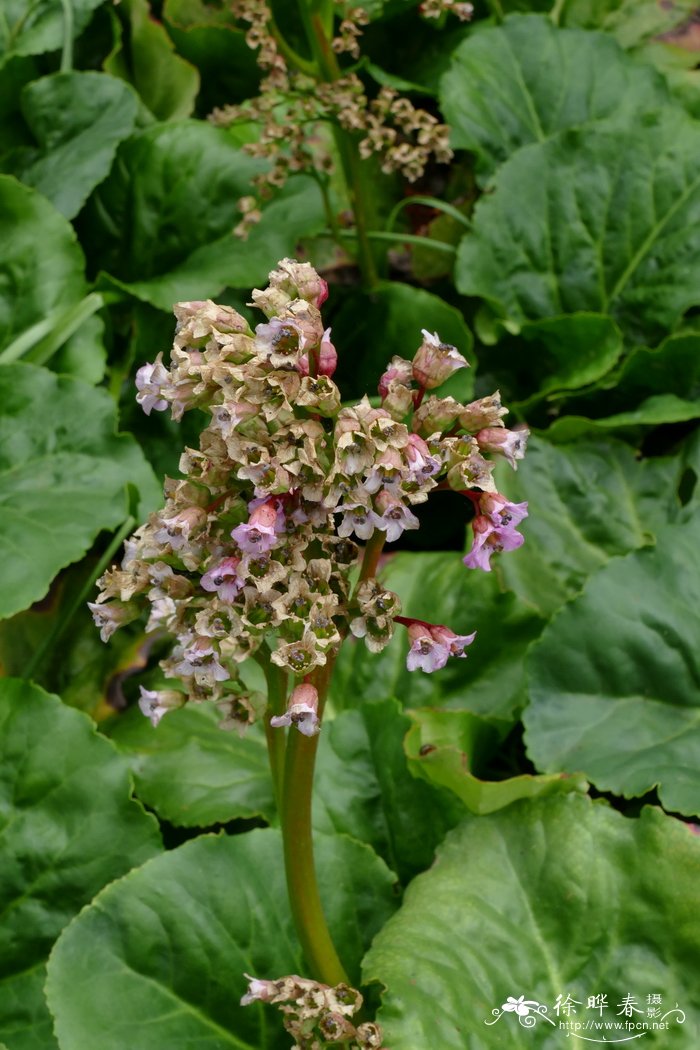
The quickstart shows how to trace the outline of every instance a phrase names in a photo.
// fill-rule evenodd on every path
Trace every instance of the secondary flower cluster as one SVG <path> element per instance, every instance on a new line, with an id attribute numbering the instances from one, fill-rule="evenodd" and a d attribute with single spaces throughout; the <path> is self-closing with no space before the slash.
<path id="1" fill-rule="evenodd" d="M 245 975 L 249 982 L 248 989 L 240 1001 L 243 1006 L 260 1001 L 276 1005 L 282 1014 L 285 1029 L 294 1037 L 296 1050 L 321 1050 L 328 1046 L 341 1044 L 349 1050 L 382 1050 L 382 1031 L 375 1022 L 366 1022 L 355 1026 L 351 1019 L 362 1006 L 363 998 L 359 991 L 344 984 L 333 987 L 293 975 L 274 980 L 261 980 Z"/>
<path id="2" fill-rule="evenodd" d="M 412 361 L 394 356 L 379 383 L 381 405 L 373 406 L 367 398 L 344 408 L 332 377 L 338 357 L 319 310 L 327 295 L 326 282 L 308 265 L 284 259 L 270 275 L 269 288 L 252 292 L 254 303 L 267 318 L 253 330 L 236 310 L 209 302 L 178 303 L 176 336 L 168 366 L 160 356 L 137 372 L 137 399 L 147 414 L 169 408 L 175 420 L 194 407 L 208 414 L 198 449 L 186 448 L 180 461 L 181 479 L 165 479 L 165 505 L 128 540 L 121 567 L 107 571 L 100 581 L 101 593 L 91 609 L 106 641 L 115 629 L 148 610 L 147 630 L 165 632 L 176 639 L 172 653 L 160 664 L 166 676 L 184 684 L 171 690 L 143 690 L 141 707 L 156 725 L 165 712 L 190 700 L 212 699 L 220 705 L 226 726 L 244 726 L 259 716 L 265 702 L 248 692 L 237 675 L 240 663 L 257 653 L 290 673 L 297 682 L 287 714 L 276 721 L 308 733 L 317 732 L 315 688 L 303 680 L 332 657 L 349 632 L 377 653 L 389 643 L 397 622 L 409 628 L 409 669 L 436 670 L 452 655 L 461 656 L 474 637 L 402 617 L 399 599 L 373 574 L 380 546 L 419 526 L 415 510 L 436 488 L 463 491 L 476 506 L 474 544 L 465 564 L 488 570 L 494 551 L 515 549 L 523 540 L 514 527 L 525 517 L 526 504 L 513 504 L 497 492 L 493 477 L 494 457 L 503 456 L 514 464 L 523 454 L 526 431 L 506 430 L 498 394 L 465 405 L 434 392 L 466 359 L 427 330 Z M 356 583 L 351 582 L 363 541 L 373 553 Z"/>
<path id="3" fill-rule="evenodd" d="M 255 142 L 245 143 L 244 152 L 269 161 L 268 169 L 253 179 L 258 196 L 245 196 L 238 201 L 242 217 L 234 232 L 244 239 L 261 217 L 260 202 L 296 172 L 331 173 L 334 162 L 329 135 L 321 125 L 338 125 L 357 138 L 357 147 L 363 159 L 376 154 L 384 173 L 398 172 L 412 183 L 421 177 L 432 157 L 437 163 L 448 163 L 454 154 L 449 144 L 449 128 L 428 111 L 418 107 L 394 89 L 384 85 L 374 98 L 368 95 L 361 79 L 354 73 L 340 70 L 329 79 L 315 73 L 301 72 L 295 68 L 291 50 L 284 46 L 266 0 L 232 0 L 232 14 L 246 26 L 246 42 L 256 53 L 257 62 L 264 74 L 258 96 L 241 104 L 215 108 L 209 118 L 212 123 L 225 127 L 238 123 L 255 123 L 260 130 Z M 361 58 L 359 41 L 370 18 L 365 9 L 336 0 L 340 20 L 335 37 L 327 42 L 335 54 L 348 54 L 356 61 Z M 417 7 L 423 17 L 435 19 L 450 11 L 462 20 L 471 16 L 471 5 L 450 0 L 432 0 Z"/>

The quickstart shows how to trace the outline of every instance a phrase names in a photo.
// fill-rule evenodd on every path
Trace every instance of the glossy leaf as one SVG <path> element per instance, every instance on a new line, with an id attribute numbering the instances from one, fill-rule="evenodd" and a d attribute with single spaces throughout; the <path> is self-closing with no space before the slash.
<path id="1" fill-rule="evenodd" d="M 120 9 L 129 23 L 128 50 L 120 43 L 104 63 L 106 71 L 131 83 L 153 115 L 163 121 L 186 117 L 192 113 L 200 85 L 200 78 L 197 69 L 176 52 L 175 47 L 162 23 L 157 20 L 147 0 L 121 0 Z"/>
<path id="2" fill-rule="evenodd" d="M 298 238 L 325 225 L 320 190 L 309 177 L 294 177 L 264 210 L 263 217 L 246 242 L 231 234 L 240 217 L 238 199 L 250 193 L 252 177 L 263 169 L 263 162 L 244 155 L 228 133 L 203 122 L 188 121 L 152 127 L 121 145 L 116 168 L 96 194 L 92 203 L 95 241 L 91 243 L 100 266 L 133 295 L 168 312 L 175 301 L 216 295 L 226 285 L 249 288 L 262 281 L 277 260 L 294 252 Z"/>
<path id="3" fill-rule="evenodd" d="M 646 399 L 636 409 L 599 419 L 590 419 L 578 416 L 565 416 L 555 421 L 547 432 L 548 438 L 555 442 L 569 442 L 581 437 L 603 432 L 643 426 L 657 426 L 663 424 L 683 422 L 700 418 L 700 400 L 690 401 L 678 397 L 672 394 L 664 394 Z"/>
<path id="4" fill-rule="evenodd" d="M 197 108 L 202 112 L 209 112 L 223 100 L 234 102 L 256 94 L 261 74 L 255 60 L 255 54 L 247 45 L 241 23 L 237 22 L 230 8 L 226 6 L 215 6 L 203 0 L 165 0 L 163 7 L 163 20 L 179 54 L 199 69 L 201 82 Z"/>
<path id="5" fill-rule="evenodd" d="M 458 252 L 455 271 L 456 286 L 464 294 L 484 298 L 495 315 L 516 332 L 524 321 L 583 311 L 612 315 L 626 334 L 641 342 L 655 341 L 699 300 L 700 216 L 700 128 L 682 113 L 664 109 L 664 120 L 616 132 L 593 129 L 576 130 L 518 151 L 496 174 L 492 194 L 481 199 L 474 212 L 473 230 L 464 237 Z"/>
<path id="6" fill-rule="evenodd" d="M 621 331 L 611 318 L 596 314 L 579 313 L 524 323 L 517 335 L 509 335 L 483 311 L 477 321 L 477 330 L 484 343 L 498 343 L 485 358 L 501 386 L 509 391 L 507 403 L 512 404 L 517 401 L 523 410 L 551 393 L 585 388 L 608 377 L 623 353 L 624 347 Z"/>
<path id="7" fill-rule="evenodd" d="M 5 348 L 15 339 L 37 324 L 63 312 L 67 307 L 78 303 L 85 296 L 84 257 L 72 227 L 40 193 L 23 185 L 11 176 L 0 176 L 0 238 L 3 244 L 3 252 L 0 261 L 0 349 Z"/>
<path id="8" fill-rule="evenodd" d="M 183 709 L 172 711 L 155 729 L 137 708 L 119 717 L 110 732 L 112 739 L 131 760 L 138 797 L 164 819 L 177 826 L 204 827 L 242 817 L 261 816 L 269 820 L 274 812 L 274 801 L 264 733 L 249 730 L 242 739 L 236 733 L 219 729 L 220 714 L 213 705 L 190 705 Z"/>
<path id="9" fill-rule="evenodd" d="M 452 145 L 476 152 L 483 170 L 490 173 L 520 147 L 537 142 L 544 142 L 561 131 L 598 122 L 619 123 L 622 128 L 667 104 L 670 96 L 663 80 L 652 68 L 629 57 L 612 38 L 604 34 L 557 28 L 546 15 L 511 15 L 499 26 L 480 26 L 453 52 L 450 67 L 442 78 L 440 96 L 445 117 L 452 130 Z"/>
<path id="10" fill-rule="evenodd" d="M 620 1000 L 630 994 L 645 1013 L 647 994 L 662 995 L 663 1013 L 677 1003 L 685 1018 L 683 1025 L 670 1016 L 668 1029 L 646 1030 L 643 1042 L 659 1050 L 691 1046 L 700 1022 L 700 998 L 693 975 L 700 963 L 697 911 L 700 870 L 700 840 L 687 826 L 650 807 L 637 819 L 628 819 L 602 802 L 574 795 L 518 803 L 502 812 L 467 820 L 449 835 L 432 869 L 416 879 L 408 889 L 402 908 L 377 937 L 363 965 L 365 979 L 379 981 L 386 987 L 379 1016 L 387 1046 L 438 1047 L 442 1050 L 528 1050 L 534 1046 L 552 1050 L 568 1040 L 553 1006 L 558 995 L 578 1002 L 568 1020 L 590 1021 L 591 1039 L 595 1020 L 624 1021 Z M 549 1021 L 532 1012 L 519 1017 L 512 1006 L 503 1008 L 509 997 L 526 999 L 547 1009 Z M 587 1009 L 587 997 L 604 994 L 608 1005 L 602 1015 Z M 630 1037 L 624 1028 L 608 1035 Z"/>
<path id="11" fill-rule="evenodd" d="M 0 20 L 0 61 L 11 55 L 37 55 L 58 50 L 63 46 L 65 31 L 65 10 L 62 0 L 3 0 L 3 16 Z M 70 0 L 73 26 L 73 36 L 77 36 L 88 24 L 94 11 L 103 0 Z"/>
<path id="12" fill-rule="evenodd" d="M 132 436 L 116 434 L 115 404 L 105 391 L 94 389 L 77 380 L 59 376 L 30 364 L 0 366 L 0 399 L 4 408 L 0 426 L 0 550 L 2 554 L 2 586 L 0 590 L 0 617 L 9 616 L 44 596 L 57 571 L 84 555 L 101 529 L 114 529 L 128 516 L 127 484 L 135 484 L 140 492 L 142 513 L 160 502 L 159 486 Z"/>
<path id="13" fill-rule="evenodd" d="M 463 817 L 463 807 L 444 792 L 419 781 L 410 773 L 403 747 L 403 739 L 412 726 L 396 700 L 364 702 L 357 709 L 345 711 L 333 720 L 324 722 L 318 754 L 313 813 L 315 827 L 324 832 L 346 833 L 370 844 L 404 882 L 431 864 L 436 847 L 446 832 Z"/>
<path id="14" fill-rule="evenodd" d="M 491 813 L 521 799 L 574 791 L 586 791 L 588 785 L 582 776 L 572 777 L 565 774 L 543 775 L 524 774 L 496 781 L 482 779 L 475 774 L 492 749 L 485 734 L 490 727 L 481 720 L 465 711 L 443 711 L 427 708 L 411 711 L 412 727 L 406 738 L 405 747 L 411 771 L 431 784 L 445 788 L 458 797 L 471 812 L 479 814 Z"/>
<path id="15" fill-rule="evenodd" d="M 654 542 L 655 530 L 673 519 L 680 507 L 678 489 L 683 467 L 680 459 L 660 457 L 639 460 L 631 447 L 610 439 L 588 440 L 557 447 L 542 438 L 532 439 L 517 474 L 504 470 L 503 486 L 514 501 L 528 500 L 529 516 L 519 529 L 527 540 L 520 556 L 503 555 L 498 562 L 498 570 L 509 589 L 546 617 L 579 591 L 588 577 L 613 557 Z"/>
<path id="16" fill-rule="evenodd" d="M 56 1045 L 42 991 L 45 963 L 51 946 L 63 927 L 104 885 L 160 851 L 157 823 L 130 799 L 131 783 L 127 763 L 110 743 L 96 733 L 89 719 L 35 686 L 16 679 L 0 680 L 0 906 L 4 915 L 0 937 L 0 1036 L 11 1050 L 49 1050 Z"/>
<path id="17" fill-rule="evenodd" d="M 232 837 L 202 836 L 150 863 L 109 887 L 68 929 L 52 954 L 46 991 L 62 1050 L 81 1050 L 97 1041 L 101 1050 L 152 1050 L 156 1047 L 186 1050 L 282 1050 L 290 1045 L 272 1008 L 239 1006 L 239 1000 L 246 987 L 244 972 L 265 979 L 306 971 L 293 931 L 283 874 L 281 835 L 267 828 Z M 394 910 L 393 876 L 370 848 L 343 836 L 318 836 L 316 849 L 321 889 L 329 924 L 353 980 L 357 980 L 360 958 L 373 937 Z"/>
<path id="18" fill-rule="evenodd" d="M 656 547 L 614 560 L 591 579 L 581 595 L 557 615 L 532 651 L 528 675 L 531 702 L 525 714 L 528 750 L 533 761 L 543 771 L 583 771 L 599 789 L 637 797 L 657 787 L 661 801 L 668 809 L 691 815 L 700 814 L 700 700 L 697 687 L 700 671 L 695 620 L 700 594 L 700 563 L 696 517 L 687 524 L 670 527 L 659 533 Z"/>
<path id="19" fill-rule="evenodd" d="M 38 144 L 38 149 L 30 152 L 18 174 L 22 181 L 36 188 L 68 218 L 73 218 L 79 212 L 90 193 L 109 173 L 119 143 L 128 137 L 133 129 L 138 109 L 138 98 L 128 86 L 118 79 L 96 72 L 71 72 L 56 74 L 36 80 L 27 85 L 22 94 L 22 108 L 25 119 Z"/>
<path id="20" fill-rule="evenodd" d="M 432 674 L 406 671 L 407 642 L 404 628 L 397 628 L 397 635 L 381 654 L 370 654 L 362 641 L 349 639 L 341 652 L 333 682 L 333 697 L 340 706 L 354 706 L 358 695 L 365 700 L 379 700 L 395 695 L 405 706 L 418 707 L 426 705 L 471 711 L 502 727 L 511 724 L 513 712 L 525 702 L 522 664 L 524 652 L 543 627 L 542 618 L 513 594 L 502 590 L 496 573 L 488 574 L 465 568 L 457 551 L 446 553 L 403 553 L 390 558 L 379 577 L 402 598 L 403 615 L 445 624 L 458 633 L 477 631 L 477 638 L 469 648 L 467 660 L 451 659 L 445 668 Z M 504 556 L 520 560 L 532 555 L 524 549 Z"/>

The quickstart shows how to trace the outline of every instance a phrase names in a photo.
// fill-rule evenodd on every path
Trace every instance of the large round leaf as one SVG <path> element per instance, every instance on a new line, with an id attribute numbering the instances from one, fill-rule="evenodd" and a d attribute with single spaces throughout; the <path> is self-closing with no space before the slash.
<path id="1" fill-rule="evenodd" d="M 476 151 L 483 168 L 490 172 L 518 148 L 534 142 L 543 142 L 561 130 L 601 121 L 616 121 L 623 127 L 632 119 L 655 111 L 669 101 L 669 93 L 661 76 L 653 69 L 628 57 L 610 36 L 573 29 L 563 30 L 555 27 L 549 17 L 542 15 L 511 15 L 500 25 L 475 30 L 453 53 L 450 67 L 441 80 L 441 101 L 445 117 L 452 130 L 452 145 Z"/>
<path id="2" fill-rule="evenodd" d="M 19 174 L 23 182 L 35 187 L 45 196 L 68 218 L 73 218 L 80 210 L 89 194 L 108 174 L 119 143 L 128 137 L 134 127 L 139 99 L 127 84 L 101 72 L 74 72 L 56 74 L 36 80 L 27 85 L 22 94 L 22 109 L 26 120 L 38 143 L 38 150 L 28 152 Z"/>
<path id="3" fill-rule="evenodd" d="M 250 729 L 242 739 L 237 733 L 217 728 L 221 717 L 213 705 L 188 705 L 184 708 L 171 712 L 155 729 L 136 707 L 120 717 L 111 730 L 112 739 L 131 759 L 138 796 L 163 818 L 175 825 L 204 827 L 242 817 L 261 816 L 269 820 L 275 812 L 272 785 L 264 734 Z"/>
<path id="4" fill-rule="evenodd" d="M 16 336 L 47 317 L 79 302 L 85 294 L 84 257 L 70 223 L 39 193 L 25 186 L 11 176 L 0 176 L 0 239 L 4 247 L 0 264 L 0 349 L 8 345 Z"/>
<path id="5" fill-rule="evenodd" d="M 591 128 L 567 132 L 549 141 L 520 149 L 496 174 L 493 194 L 481 199 L 475 210 L 473 228 L 460 243 L 455 272 L 457 286 L 463 294 L 483 297 L 498 316 L 516 328 L 526 320 L 584 311 L 611 314 L 626 332 L 641 341 L 653 340 L 675 325 L 686 310 L 700 301 L 700 127 L 680 112 L 664 110 L 664 120 L 613 132 Z"/>
<path id="6" fill-rule="evenodd" d="M 52 954 L 46 991 L 62 1050 L 83 1050 L 93 1045 L 105 1050 L 284 1050 L 290 1045 L 271 1008 L 239 1006 L 246 984 L 244 972 L 264 979 L 306 971 L 294 934 L 284 881 L 281 836 L 277 830 L 264 829 L 233 837 L 203 836 L 155 860 L 108 888 L 67 930 Z M 319 836 L 316 841 L 317 861 L 328 922 L 352 980 L 357 980 L 361 954 L 395 908 L 391 874 L 370 848 L 343 836 Z"/>
<path id="7" fill-rule="evenodd" d="M 534 762 L 544 771 L 583 771 L 598 788 L 629 796 L 642 795 L 656 786 L 665 807 L 686 814 L 700 814 L 700 664 L 696 613 L 700 604 L 700 557 L 697 515 L 690 523 L 669 527 L 659 533 L 657 547 L 613 561 L 590 580 L 582 595 L 562 610 L 545 631 L 539 644 L 532 651 L 528 677 L 531 703 L 525 714 L 528 750 Z"/>
<path id="8" fill-rule="evenodd" d="M 176 300 L 216 295 L 225 285 L 249 288 L 263 280 L 279 258 L 294 253 L 298 237 L 321 229 L 325 223 L 321 196 L 315 181 L 305 175 L 292 178 L 263 211 L 263 217 L 245 242 L 231 233 L 241 217 L 237 202 L 251 192 L 251 179 L 265 168 L 265 163 L 244 154 L 229 133 L 204 122 L 180 121 L 152 127 L 122 144 L 114 170 L 92 199 L 89 240 L 98 264 L 137 297 L 168 311 Z"/>
<path id="9" fill-rule="evenodd" d="M 47 1050 L 55 1045 L 42 992 L 45 962 L 52 944 L 64 926 L 104 885 L 160 851 L 157 823 L 130 799 L 131 786 L 128 763 L 107 740 L 97 734 L 89 719 L 33 685 L 13 679 L 0 680 L 0 906 L 3 916 L 0 933 L 0 1037 L 10 1050 Z"/>
<path id="10" fill-rule="evenodd" d="M 132 436 L 115 434 L 115 404 L 106 392 L 31 365 L 15 364 L 0 367 L 0 403 L 4 406 L 0 423 L 0 541 L 0 617 L 9 616 L 43 597 L 57 572 L 83 555 L 101 530 L 117 527 L 128 516 L 127 484 L 137 484 L 141 495 L 141 510 L 150 508 L 160 500 L 157 482 Z"/>
<path id="11" fill-rule="evenodd" d="M 693 1048 L 700 1034 L 700 995 L 695 978 L 700 962 L 700 840 L 687 826 L 649 807 L 638 820 L 627 819 L 601 802 L 572 795 L 519 803 L 499 814 L 469 819 L 449 835 L 431 871 L 417 877 L 407 891 L 403 907 L 378 936 L 363 965 L 364 978 L 379 980 L 386 988 L 379 1016 L 387 1046 L 417 1050 L 555 1050 L 567 1044 L 566 1013 L 555 1014 L 556 996 L 577 1001 L 571 1021 L 626 1021 L 620 1005 L 626 995 L 634 998 L 633 1021 L 647 1019 L 647 996 L 661 996 L 661 1015 L 678 1004 L 686 1019 L 682 1025 L 672 1015 L 668 1027 L 644 1032 L 644 1044 L 660 1050 Z M 547 1009 L 551 1021 L 516 1012 L 508 997 L 538 1003 Z M 588 997 L 607 996 L 602 1014 L 588 1006 Z M 631 1036 L 623 1029 L 597 1039 L 602 1042 Z"/>

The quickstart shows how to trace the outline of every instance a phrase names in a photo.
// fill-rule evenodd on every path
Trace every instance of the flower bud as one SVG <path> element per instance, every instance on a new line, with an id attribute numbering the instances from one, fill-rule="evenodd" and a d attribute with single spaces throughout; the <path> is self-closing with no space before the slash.
<path id="1" fill-rule="evenodd" d="M 380 378 L 378 387 L 378 391 L 383 399 L 388 395 L 392 383 L 397 383 L 408 388 L 413 376 L 413 366 L 411 362 L 404 359 L 399 356 L 393 356 L 387 369 Z"/>
<path id="2" fill-rule="evenodd" d="M 457 350 L 454 346 L 441 342 L 437 333 L 431 334 L 426 329 L 422 330 L 423 342 L 414 357 L 412 366 L 413 377 L 421 388 L 431 390 L 437 388 L 448 379 L 453 372 L 464 367 L 469 367 L 467 361 Z"/>
<path id="3" fill-rule="evenodd" d="M 465 407 L 459 418 L 460 426 L 469 433 L 475 433 L 485 428 L 502 427 L 501 417 L 508 415 L 508 410 L 502 406 L 500 392 L 496 390 L 494 394 L 472 402 Z"/>
<path id="4" fill-rule="evenodd" d="M 516 461 L 524 457 L 529 433 L 528 428 L 523 426 L 510 430 L 503 428 L 486 428 L 479 431 L 475 436 L 481 450 L 503 455 L 514 469 L 518 469 Z"/>

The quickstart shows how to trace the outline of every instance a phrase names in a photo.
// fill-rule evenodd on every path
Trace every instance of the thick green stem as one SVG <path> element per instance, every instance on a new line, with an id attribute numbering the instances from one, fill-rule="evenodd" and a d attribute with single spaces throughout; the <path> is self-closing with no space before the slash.
<path id="1" fill-rule="evenodd" d="M 383 549 L 386 537 L 385 533 L 378 530 L 374 530 L 366 545 L 360 573 L 359 582 L 361 582 L 376 575 L 377 565 Z"/>
<path id="2" fill-rule="evenodd" d="M 314 769 L 319 736 L 307 737 L 292 726 L 289 731 L 286 750 L 283 800 L 281 814 L 287 884 L 293 919 L 306 961 L 315 979 L 330 985 L 349 982 L 330 935 L 321 903 L 314 862 L 312 827 L 312 796 Z M 322 712 L 333 663 L 331 657 L 326 666 L 312 677 L 319 694 L 319 717 Z"/>
<path id="3" fill-rule="evenodd" d="M 269 647 L 265 644 L 256 652 L 255 659 L 264 671 L 268 689 L 268 705 L 265 713 L 264 720 L 269 760 L 277 809 L 281 817 L 283 793 L 285 758 L 285 742 L 284 733 L 270 725 L 270 718 L 284 713 L 286 706 L 287 684 L 287 675 L 282 669 L 271 662 Z"/>

